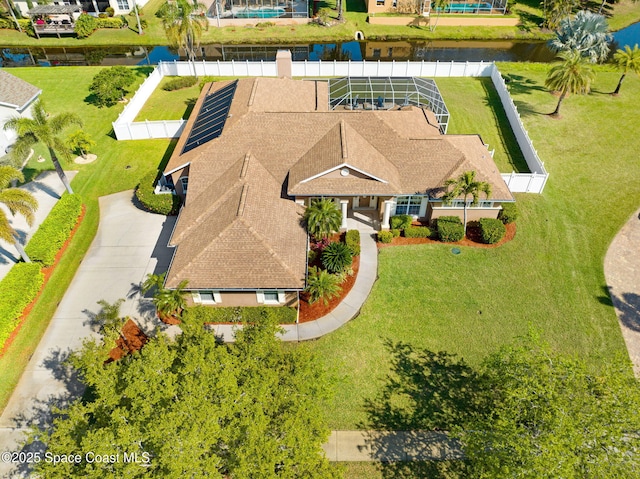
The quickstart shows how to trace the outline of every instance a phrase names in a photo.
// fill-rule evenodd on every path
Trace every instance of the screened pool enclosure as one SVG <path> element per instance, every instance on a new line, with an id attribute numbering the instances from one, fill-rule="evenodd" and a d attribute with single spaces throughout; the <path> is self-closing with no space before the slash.
<path id="1" fill-rule="evenodd" d="M 507 7 L 507 0 L 489 0 L 487 1 L 463 2 L 448 2 L 441 8 L 436 7 L 435 2 L 431 4 L 431 14 L 441 13 L 452 14 L 460 13 L 461 14 L 505 14 Z"/>
<path id="2" fill-rule="evenodd" d="M 309 5 L 308 0 L 215 0 L 208 11 L 208 16 L 212 18 L 227 19 L 240 19 L 257 18 L 262 19 L 293 18 L 307 18 L 309 15 Z"/>
<path id="3" fill-rule="evenodd" d="M 434 80 L 416 77 L 345 77 L 329 80 L 329 106 L 330 110 L 343 109 L 392 110 L 410 106 L 425 107 L 434 113 L 438 121 L 441 132 L 446 135 L 449 118 L 448 110 Z"/>

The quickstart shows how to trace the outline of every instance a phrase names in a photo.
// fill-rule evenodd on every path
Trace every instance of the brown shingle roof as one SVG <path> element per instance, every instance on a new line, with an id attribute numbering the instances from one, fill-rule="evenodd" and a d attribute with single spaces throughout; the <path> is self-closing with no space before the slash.
<path id="1" fill-rule="evenodd" d="M 41 90 L 27 82 L 9 73 L 4 70 L 0 69 L 0 103 L 21 111 L 26 108 L 35 97 L 41 93 Z"/>

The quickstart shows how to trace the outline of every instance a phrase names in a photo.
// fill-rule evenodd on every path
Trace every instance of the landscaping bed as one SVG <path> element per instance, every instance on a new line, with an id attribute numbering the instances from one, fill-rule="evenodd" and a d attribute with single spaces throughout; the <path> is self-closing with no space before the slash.
<path id="1" fill-rule="evenodd" d="M 393 239 L 391 243 L 386 244 L 378 242 L 377 245 L 379 249 L 396 246 L 424 244 L 447 244 L 474 247 L 483 248 L 496 248 L 512 240 L 516 234 L 516 223 L 505 224 L 506 230 L 506 234 L 500 241 L 494 244 L 486 244 L 482 240 L 479 226 L 468 226 L 466 236 L 461 240 L 457 242 L 445 243 L 441 241 L 429 238 L 408 238 L 400 236 Z"/>
<path id="2" fill-rule="evenodd" d="M 126 344 L 122 337 L 120 337 L 116 340 L 116 345 L 109 353 L 109 359 L 105 363 L 116 361 L 127 355 L 140 350 L 149 339 L 133 320 L 129 319 L 122 328 L 121 333 L 126 340 Z"/>

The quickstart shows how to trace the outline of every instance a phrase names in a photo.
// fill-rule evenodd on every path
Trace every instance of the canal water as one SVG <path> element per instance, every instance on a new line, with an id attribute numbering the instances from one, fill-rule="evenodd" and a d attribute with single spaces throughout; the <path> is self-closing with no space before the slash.
<path id="1" fill-rule="evenodd" d="M 360 60 L 401 61 L 517 61 L 551 62 L 555 55 L 546 47 L 546 42 L 534 41 L 466 41 L 424 41 L 420 42 L 398 41 L 370 41 L 329 44 L 318 43 L 285 45 L 206 45 L 201 48 L 199 59 L 210 61 L 245 61 L 274 60 L 277 50 L 283 48 L 291 49 L 294 61 L 331 61 Z M 153 65 L 159 62 L 183 59 L 176 51 L 164 46 L 116 46 L 112 47 L 22 47 L 0 47 L 0 67 L 78 65 Z M 612 52 L 625 45 L 640 44 L 640 22 L 614 33 Z"/>

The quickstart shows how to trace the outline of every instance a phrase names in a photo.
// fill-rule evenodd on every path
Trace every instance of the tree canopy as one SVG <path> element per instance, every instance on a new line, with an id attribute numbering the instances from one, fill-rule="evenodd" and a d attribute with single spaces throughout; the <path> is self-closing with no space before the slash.
<path id="1" fill-rule="evenodd" d="M 342 213 L 336 204 L 330 199 L 324 199 L 314 200 L 309 207 L 307 207 L 304 213 L 304 219 L 308 232 L 316 238 L 326 238 L 333 233 L 339 230 L 342 220 Z"/>
<path id="2" fill-rule="evenodd" d="M 561 92 L 555 111 L 551 113 L 551 116 L 558 116 L 560 111 L 561 104 L 567 93 L 578 94 L 586 94 L 590 92 L 591 84 L 595 77 L 594 72 L 587 60 L 578 51 L 564 51 L 559 54 L 561 61 L 554 64 L 550 70 L 544 85 L 553 90 Z"/>
<path id="3" fill-rule="evenodd" d="M 556 37 L 549 42 L 550 49 L 555 52 L 572 51 L 578 52 L 592 63 L 600 63 L 606 60 L 609 55 L 609 44 L 612 39 L 607 22 L 604 16 L 586 10 L 582 10 L 577 13 L 574 18 L 567 17 L 561 20 L 558 30 L 555 32 Z"/>
<path id="4" fill-rule="evenodd" d="M 195 14 L 204 10 L 207 8 L 195 0 L 193 2 L 186 0 L 177 0 L 174 2 L 167 2 L 159 9 L 158 14 L 162 19 L 163 26 L 169 42 L 175 47 L 184 49 L 187 55 L 189 61 L 194 61 L 196 57 L 196 49 L 198 48 L 203 31 L 209 26 L 206 17 Z"/>
<path id="5" fill-rule="evenodd" d="M 94 77 L 89 88 L 91 92 L 95 95 L 94 103 L 98 106 L 111 106 L 123 99 L 126 93 L 126 88 L 134 82 L 135 78 L 134 72 L 129 68 L 122 66 L 114 66 L 109 68 L 103 69 Z"/>
<path id="6" fill-rule="evenodd" d="M 635 72 L 636 74 L 640 75 L 640 49 L 636 43 L 633 49 L 628 45 L 625 45 L 624 49 L 618 49 L 614 55 L 614 64 L 623 72 L 620 78 L 616 88 L 613 94 L 618 95 L 625 77 L 629 71 Z"/>
<path id="7" fill-rule="evenodd" d="M 88 388 L 84 399 L 75 401 L 56 418 L 51 430 L 36 432 L 51 454 L 67 454 L 74 452 L 117 455 L 118 460 L 99 467 L 83 459 L 79 464 L 54 464 L 44 461 L 36 464 L 36 473 L 46 478 L 119 478 L 156 477 L 181 479 L 186 477 L 235 478 L 337 478 L 337 471 L 322 454 L 321 447 L 329 432 L 323 417 L 323 402 L 329 398 L 330 382 L 307 347 L 284 348 L 275 337 L 277 323 L 267 311 L 261 321 L 237 331 L 235 344 L 221 344 L 194 307 L 183 314 L 182 333 L 172 340 L 162 334 L 150 339 L 141 350 L 109 364 L 104 364 L 108 348 L 114 346 L 107 341 L 89 341 L 71 360 Z"/>
<path id="8" fill-rule="evenodd" d="M 472 196 L 472 206 L 476 206 L 479 201 L 480 192 L 484 193 L 487 199 L 491 196 L 491 185 L 486 182 L 477 180 L 475 171 L 471 170 L 462 173 L 459 177 L 446 180 L 445 185 L 448 191 L 444 194 L 442 199 L 445 204 L 449 204 L 456 199 L 462 197 L 464 203 L 463 207 L 464 211 L 464 230 L 466 234 L 467 218 L 467 197 Z"/>

